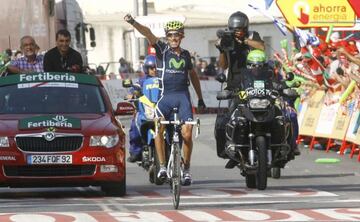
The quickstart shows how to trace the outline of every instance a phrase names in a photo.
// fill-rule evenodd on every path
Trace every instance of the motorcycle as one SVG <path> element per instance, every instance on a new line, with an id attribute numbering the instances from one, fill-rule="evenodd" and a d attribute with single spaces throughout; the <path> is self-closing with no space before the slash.
<path id="1" fill-rule="evenodd" d="M 280 177 L 280 169 L 284 167 L 288 161 L 294 158 L 292 150 L 293 142 L 293 132 L 291 122 L 285 111 L 287 107 L 284 97 L 292 98 L 296 98 L 297 94 L 293 89 L 289 88 L 283 83 L 277 84 L 273 82 L 266 73 L 260 73 L 254 76 L 250 72 L 242 74 L 240 90 L 223 90 L 217 93 L 217 100 L 227 100 L 232 99 L 232 105 L 229 113 L 225 114 L 226 118 L 222 119 L 226 124 L 224 129 L 226 143 L 223 152 L 218 148 L 218 157 L 227 157 L 236 162 L 241 171 L 241 175 L 246 178 L 246 186 L 249 188 L 256 188 L 263 191 L 267 186 L 267 178 L 271 174 L 276 178 Z M 225 74 L 216 79 L 222 83 L 226 81 Z M 287 79 L 291 80 L 291 76 Z"/>
<path id="2" fill-rule="evenodd" d="M 141 136 L 142 145 L 141 160 L 136 163 L 149 173 L 149 181 L 157 185 L 161 185 L 165 182 L 157 177 L 158 170 L 160 170 L 160 166 L 156 152 L 155 145 L 155 124 L 153 119 L 154 117 L 154 104 L 149 99 L 150 95 L 149 89 L 153 89 L 153 87 L 146 87 L 147 82 L 145 80 L 142 88 L 137 85 L 132 83 L 131 79 L 126 79 L 122 81 L 123 88 L 132 88 L 133 90 L 132 94 L 133 98 L 128 100 L 134 103 L 137 108 L 137 112 L 135 116 L 136 125 L 138 129 Z M 145 107 L 140 109 L 140 106 Z"/>

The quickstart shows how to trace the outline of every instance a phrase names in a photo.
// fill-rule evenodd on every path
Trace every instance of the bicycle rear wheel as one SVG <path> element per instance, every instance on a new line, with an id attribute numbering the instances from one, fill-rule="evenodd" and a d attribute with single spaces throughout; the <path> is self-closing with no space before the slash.
<path id="1" fill-rule="evenodd" d="M 171 181 L 170 186 L 171 184 L 171 189 L 172 195 L 173 205 L 175 209 L 178 209 L 179 204 L 180 200 L 181 186 L 181 151 L 179 145 L 180 144 L 173 144 L 173 162 L 171 166 Z"/>

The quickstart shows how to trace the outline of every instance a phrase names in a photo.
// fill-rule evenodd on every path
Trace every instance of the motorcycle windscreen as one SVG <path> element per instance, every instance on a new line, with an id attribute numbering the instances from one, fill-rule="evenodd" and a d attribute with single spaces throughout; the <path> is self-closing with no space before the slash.
<path id="1" fill-rule="evenodd" d="M 241 83 L 242 87 L 244 90 L 252 88 L 255 89 L 268 89 L 268 90 L 272 89 L 272 85 L 273 73 L 270 69 L 266 67 L 261 67 L 263 68 L 258 68 L 248 69 L 244 70 L 243 75 L 243 77 Z"/>

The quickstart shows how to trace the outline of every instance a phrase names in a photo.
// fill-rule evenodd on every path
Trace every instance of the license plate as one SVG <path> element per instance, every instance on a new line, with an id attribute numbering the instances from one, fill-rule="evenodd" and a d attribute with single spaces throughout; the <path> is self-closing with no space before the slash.
<path id="1" fill-rule="evenodd" d="M 265 85 L 264 81 L 259 80 L 261 81 L 258 80 L 256 81 L 254 81 L 254 88 L 257 89 L 264 89 L 265 87 Z"/>
<path id="2" fill-rule="evenodd" d="M 28 155 L 27 158 L 27 163 L 30 164 L 70 164 L 72 163 L 72 155 Z"/>

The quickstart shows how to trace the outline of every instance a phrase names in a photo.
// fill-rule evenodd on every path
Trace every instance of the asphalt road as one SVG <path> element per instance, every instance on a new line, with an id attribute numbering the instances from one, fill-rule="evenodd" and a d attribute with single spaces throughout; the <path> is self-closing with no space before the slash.
<path id="1" fill-rule="evenodd" d="M 183 187 L 179 211 L 173 210 L 170 193 L 168 185 L 156 186 L 149 183 L 147 173 L 136 165 L 131 163 L 127 163 L 127 196 L 122 198 L 105 197 L 98 187 L 80 188 L 0 188 L 0 221 L 39 221 L 43 222 L 52 221 L 70 221 L 83 222 L 102 221 L 106 222 L 121 221 L 255 221 L 360 221 L 360 163 L 355 159 L 350 159 L 348 155 L 340 156 L 334 151 L 327 153 L 320 150 L 309 151 L 307 147 L 301 147 L 302 154 L 286 166 L 280 179 L 269 178 L 267 190 L 261 191 L 246 188 L 245 181 L 238 169 L 225 169 L 226 160 L 221 159 L 216 156 L 215 140 L 213 136 L 213 127 L 216 115 L 200 115 L 201 121 L 201 134 L 194 142 L 192 165 L 193 185 L 189 187 Z M 340 162 L 336 164 L 317 164 L 314 160 L 324 157 L 340 158 Z M 129 121 L 126 117 L 122 121 L 128 131 Z"/>

